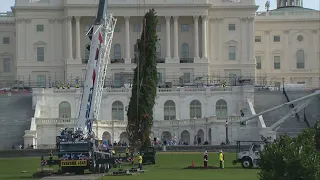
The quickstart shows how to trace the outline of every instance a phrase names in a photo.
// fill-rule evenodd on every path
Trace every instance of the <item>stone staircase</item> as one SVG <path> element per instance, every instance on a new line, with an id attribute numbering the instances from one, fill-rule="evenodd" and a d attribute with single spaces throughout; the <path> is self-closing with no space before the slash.
<path id="1" fill-rule="evenodd" d="M 285 95 L 280 91 L 257 91 L 259 92 L 255 92 L 255 102 L 254 107 L 257 113 L 264 111 L 287 102 Z M 307 128 L 307 127 L 306 123 L 302 120 L 303 121 L 298 121 L 294 114 L 292 116 L 287 119 L 280 127 L 278 131 L 277 131 L 279 136 L 280 135 L 287 134 L 293 137 L 298 135 L 303 129 Z M 285 115 L 289 112 L 289 107 L 283 107 L 265 114 L 263 116 L 266 126 L 268 127 L 272 125 L 279 120 Z M 312 116 L 312 113 L 310 114 L 306 112 L 309 120 L 309 116 Z M 294 94 L 294 92 L 290 92 L 287 94 Z M 311 103 L 306 109 L 313 105 Z M 292 99 L 289 100 L 295 100 L 291 96 Z M 303 112 L 299 112 L 302 113 L 303 115 Z"/>
<path id="2" fill-rule="evenodd" d="M 31 118 L 34 114 L 34 110 L 32 110 L 32 94 L 28 93 L 27 94 L 19 93 L 12 93 L 10 97 L 6 94 L 0 94 L 0 149 L 11 149 L 12 146 L 15 145 L 23 144 L 23 139 L 24 131 L 30 129 L 30 122 Z"/>

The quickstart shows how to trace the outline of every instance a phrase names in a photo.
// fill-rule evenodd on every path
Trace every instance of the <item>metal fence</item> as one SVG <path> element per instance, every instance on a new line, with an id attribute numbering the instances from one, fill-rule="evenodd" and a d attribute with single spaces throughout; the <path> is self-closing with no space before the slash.
<path id="1" fill-rule="evenodd" d="M 254 85 L 262 88 L 265 87 L 280 87 L 284 82 L 279 82 L 279 78 L 273 77 L 261 76 L 257 77 L 251 76 L 213 76 L 203 75 L 183 76 L 179 73 L 176 75 L 171 75 L 163 76 L 159 74 L 158 77 L 158 87 L 163 88 L 189 86 L 194 86 L 198 87 L 205 86 L 231 86 Z M 37 87 L 48 88 L 55 87 L 59 84 L 60 86 L 64 85 L 65 86 L 70 85 L 71 88 L 77 86 L 81 87 L 84 85 L 85 77 L 79 73 L 74 75 L 70 75 L 66 78 L 62 78 L 65 76 L 43 76 L 42 78 L 36 77 L 30 75 L 14 77 L 0 77 L 0 89 L 7 88 L 33 88 Z M 130 87 L 133 82 L 134 77 L 133 73 L 125 72 L 121 73 L 117 73 L 111 76 L 106 77 L 104 86 L 112 88 Z"/>

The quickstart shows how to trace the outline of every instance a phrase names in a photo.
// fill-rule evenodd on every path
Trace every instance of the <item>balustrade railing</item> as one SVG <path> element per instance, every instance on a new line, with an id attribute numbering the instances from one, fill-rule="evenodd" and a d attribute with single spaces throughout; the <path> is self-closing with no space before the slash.
<path id="1" fill-rule="evenodd" d="M 175 126 L 194 125 L 194 124 L 199 125 L 203 125 L 211 123 L 225 123 L 226 121 L 230 122 L 241 119 L 240 118 L 240 116 L 234 116 L 222 117 L 210 116 L 212 117 L 194 119 L 174 120 L 155 120 L 153 123 L 153 127 Z M 76 123 L 76 119 L 74 118 L 35 118 L 36 120 L 36 124 L 39 125 L 75 125 Z M 104 127 L 126 127 L 127 125 L 127 121 L 119 120 L 99 120 L 98 122 L 94 122 L 93 125 L 95 127 L 99 126 Z"/>

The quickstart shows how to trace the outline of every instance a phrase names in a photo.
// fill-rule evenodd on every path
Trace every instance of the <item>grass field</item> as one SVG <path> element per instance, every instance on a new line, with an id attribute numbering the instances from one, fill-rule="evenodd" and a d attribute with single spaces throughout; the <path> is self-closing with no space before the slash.
<path id="1" fill-rule="evenodd" d="M 129 179 L 134 180 L 200 180 L 258 180 L 257 174 L 260 170 L 252 169 L 247 170 L 241 168 L 240 164 L 234 167 L 231 162 L 235 158 L 235 154 L 225 154 L 225 169 L 201 170 L 185 170 L 184 167 L 190 166 L 193 159 L 196 166 L 203 166 L 203 153 L 158 153 L 156 159 L 156 165 L 148 166 L 144 166 L 144 168 L 147 172 L 138 175 L 128 176 L 109 176 L 102 178 L 105 180 L 125 180 Z M 40 158 L 12 158 L 8 159 L 0 159 L 0 179 L 6 180 L 31 179 L 32 174 L 40 167 Z M 209 156 L 209 166 L 218 166 L 218 153 L 211 153 Z M 26 173 L 22 173 L 22 171 L 27 171 Z"/>

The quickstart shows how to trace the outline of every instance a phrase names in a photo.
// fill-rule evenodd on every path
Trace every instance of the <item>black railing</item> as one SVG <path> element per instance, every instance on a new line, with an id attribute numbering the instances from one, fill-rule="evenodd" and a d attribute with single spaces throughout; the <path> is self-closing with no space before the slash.
<path id="1" fill-rule="evenodd" d="M 194 58 L 180 58 L 180 63 L 194 63 Z"/>
<path id="2" fill-rule="evenodd" d="M 124 63 L 126 61 L 122 58 L 113 58 L 112 60 L 111 58 L 111 63 L 114 64 Z"/>

